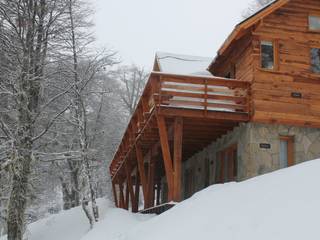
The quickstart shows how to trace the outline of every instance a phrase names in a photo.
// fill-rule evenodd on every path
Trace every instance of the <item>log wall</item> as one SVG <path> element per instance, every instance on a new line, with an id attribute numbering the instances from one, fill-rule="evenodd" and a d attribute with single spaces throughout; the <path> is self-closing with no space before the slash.
<path id="1" fill-rule="evenodd" d="M 272 123 L 283 123 L 293 125 L 303 125 L 307 126 L 320 127 L 320 75 L 312 73 L 310 53 L 312 47 L 320 48 L 320 32 L 313 32 L 309 30 L 309 24 L 308 20 L 309 14 L 320 16 L 320 1 L 316 0 L 292 0 L 287 4 L 262 20 L 253 32 L 253 52 L 254 78 L 252 87 L 253 113 L 253 121 Z M 273 40 L 278 47 L 278 54 L 276 57 L 279 63 L 277 68 L 273 71 L 267 71 L 260 68 L 260 40 Z"/>

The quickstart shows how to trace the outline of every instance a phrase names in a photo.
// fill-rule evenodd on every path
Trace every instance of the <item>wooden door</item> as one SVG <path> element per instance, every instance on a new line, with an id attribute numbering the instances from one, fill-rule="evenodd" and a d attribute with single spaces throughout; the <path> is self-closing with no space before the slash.
<path id="1" fill-rule="evenodd" d="M 217 175 L 217 183 L 224 183 L 234 181 L 238 180 L 237 179 L 237 145 L 232 145 L 234 146 L 229 147 L 222 151 L 218 152 L 217 157 L 217 165 L 218 171 L 216 171 Z"/>

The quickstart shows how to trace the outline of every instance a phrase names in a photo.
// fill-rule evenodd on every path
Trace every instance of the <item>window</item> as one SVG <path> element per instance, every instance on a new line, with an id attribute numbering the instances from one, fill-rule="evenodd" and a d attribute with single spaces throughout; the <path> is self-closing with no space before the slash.
<path id="1" fill-rule="evenodd" d="M 320 16 L 316 16 L 310 15 L 309 18 L 309 30 L 314 31 L 320 31 Z"/>
<path id="2" fill-rule="evenodd" d="M 261 66 L 263 69 L 267 69 L 271 70 L 275 68 L 275 59 L 274 43 L 271 41 L 261 41 Z"/>
<path id="3" fill-rule="evenodd" d="M 312 48 L 311 51 L 311 66 L 312 72 L 316 73 L 320 73 L 320 48 Z"/>
<path id="4" fill-rule="evenodd" d="M 279 164 L 279 168 L 285 168 L 294 165 L 294 147 L 293 145 L 294 141 L 294 137 L 288 136 L 281 136 L 280 139 L 280 153 Z"/>
<path id="5" fill-rule="evenodd" d="M 225 76 L 226 77 L 224 78 L 231 79 L 231 72 L 228 72 Z"/>
<path id="6" fill-rule="evenodd" d="M 231 65 L 228 71 L 225 75 L 225 78 L 231 79 L 235 79 L 236 77 L 236 66 L 235 64 L 231 64 Z"/>

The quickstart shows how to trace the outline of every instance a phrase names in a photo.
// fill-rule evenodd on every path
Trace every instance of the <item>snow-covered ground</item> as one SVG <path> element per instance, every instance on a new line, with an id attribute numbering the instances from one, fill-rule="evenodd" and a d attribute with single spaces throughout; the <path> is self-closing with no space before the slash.
<path id="1" fill-rule="evenodd" d="M 106 201 L 100 202 L 100 205 L 104 206 L 102 212 L 103 220 L 97 224 L 93 230 L 88 233 L 88 225 L 84 216 L 80 209 L 74 209 L 38 222 L 29 226 L 29 240 L 151 240 L 172 240 L 181 239 L 185 240 L 206 239 L 233 240 L 282 240 L 286 239 L 295 240 L 301 239 L 316 240 L 320 239 L 320 230 L 319 226 L 320 214 L 320 160 L 315 160 L 239 183 L 233 183 L 212 186 L 196 194 L 191 198 L 181 203 L 169 211 L 159 216 L 143 216 L 139 214 L 132 214 L 122 210 L 109 208 Z"/>
<path id="2" fill-rule="evenodd" d="M 93 231 L 90 231 L 90 229 L 88 221 L 84 214 L 83 210 L 79 207 L 66 211 L 60 213 L 41 220 L 29 225 L 28 227 L 27 234 L 28 240 L 82 240 L 101 239 L 105 240 L 112 239 L 120 239 L 123 234 L 124 227 L 127 229 L 133 228 L 138 224 L 143 221 L 150 219 L 152 216 L 147 215 L 135 214 L 119 209 L 113 208 L 111 203 L 104 199 L 99 199 L 98 202 L 101 218 L 101 222 L 97 223 Z M 0 240 L 6 240 L 6 237 L 0 237 Z"/>

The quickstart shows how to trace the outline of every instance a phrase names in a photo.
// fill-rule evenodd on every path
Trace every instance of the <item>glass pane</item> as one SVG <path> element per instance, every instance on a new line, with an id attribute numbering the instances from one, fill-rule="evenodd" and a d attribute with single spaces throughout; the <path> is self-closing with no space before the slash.
<path id="1" fill-rule="evenodd" d="M 284 168 L 288 166 L 288 142 L 284 140 L 281 140 L 280 143 L 280 161 L 279 166 L 280 168 Z"/>
<path id="2" fill-rule="evenodd" d="M 312 48 L 311 51 L 311 67 L 313 72 L 316 73 L 320 73 L 320 49 L 318 48 Z"/>
<path id="3" fill-rule="evenodd" d="M 320 17 L 318 16 L 309 16 L 309 29 L 312 30 L 320 30 Z"/>
<path id="4" fill-rule="evenodd" d="M 273 43 L 268 41 L 262 41 L 261 44 L 261 67 L 265 69 L 273 69 L 274 67 L 274 50 Z"/>

